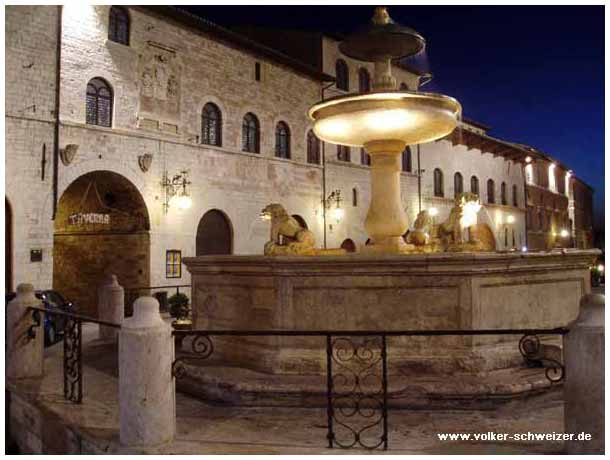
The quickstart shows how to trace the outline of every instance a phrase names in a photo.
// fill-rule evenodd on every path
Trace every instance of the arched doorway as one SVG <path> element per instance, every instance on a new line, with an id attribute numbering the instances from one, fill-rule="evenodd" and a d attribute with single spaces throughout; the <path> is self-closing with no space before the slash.
<path id="1" fill-rule="evenodd" d="M 150 222 L 146 205 L 138 189 L 125 177 L 111 171 L 93 171 L 78 178 L 70 184 L 60 198 L 55 221 L 53 275 L 53 287 L 75 303 L 77 311 L 97 316 L 97 289 L 107 273 L 116 274 L 120 284 L 126 288 L 150 285 Z"/>
<path id="2" fill-rule="evenodd" d="M 198 224 L 196 240 L 196 256 L 209 255 L 213 255 L 232 254 L 233 248 L 233 232 L 231 223 L 228 217 L 220 210 L 214 209 L 205 213 Z"/>
<path id="3" fill-rule="evenodd" d="M 5 290 L 7 293 L 13 291 L 13 215 L 11 207 L 7 199 L 5 197 Z"/>
<path id="4" fill-rule="evenodd" d="M 356 252 L 356 246 L 353 240 L 352 240 L 348 238 L 343 241 L 340 247 L 350 253 Z"/>

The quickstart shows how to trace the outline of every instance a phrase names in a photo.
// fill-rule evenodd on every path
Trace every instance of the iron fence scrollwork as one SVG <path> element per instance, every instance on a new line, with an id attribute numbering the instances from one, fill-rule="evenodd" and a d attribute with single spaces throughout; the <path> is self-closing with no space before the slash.
<path id="1" fill-rule="evenodd" d="M 64 358 L 63 362 L 64 368 L 64 398 L 78 404 L 82 403 L 82 384 L 83 380 L 82 363 L 82 322 L 74 319 L 68 318 L 65 323 L 64 330 Z"/>
<path id="2" fill-rule="evenodd" d="M 202 361 L 208 359 L 214 351 L 214 345 L 209 335 L 205 334 L 189 334 L 187 331 L 185 334 L 181 334 L 181 343 L 186 337 L 184 336 L 191 336 L 192 340 L 190 344 L 190 352 L 175 359 L 172 365 L 172 376 L 178 379 L 184 378 L 187 374 L 186 363 L 194 361 Z"/>
<path id="3" fill-rule="evenodd" d="M 83 397 L 83 368 L 82 337 L 82 324 L 85 322 L 93 323 L 109 327 L 120 328 L 119 324 L 102 321 L 94 318 L 60 310 L 56 310 L 48 308 L 30 307 L 32 319 L 32 324 L 28 330 L 28 337 L 33 340 L 36 336 L 36 329 L 40 329 L 43 322 L 41 318 L 42 314 L 46 315 L 59 327 L 57 332 L 61 332 L 63 339 L 63 393 L 65 399 L 74 403 L 78 404 L 82 403 Z"/>
<path id="4" fill-rule="evenodd" d="M 542 344 L 539 336 L 535 334 L 526 334 L 519 340 L 519 350 L 527 365 L 532 366 L 540 366 L 545 368 L 545 376 L 552 384 L 557 383 L 563 380 L 565 376 L 565 369 L 560 357 L 562 351 L 558 346 Z"/>
<path id="5" fill-rule="evenodd" d="M 327 336 L 327 411 L 329 448 L 338 447 L 346 449 L 358 446 L 368 450 L 380 448 L 387 450 L 388 444 L 387 417 L 387 357 L 386 336 L 363 337 Z"/>

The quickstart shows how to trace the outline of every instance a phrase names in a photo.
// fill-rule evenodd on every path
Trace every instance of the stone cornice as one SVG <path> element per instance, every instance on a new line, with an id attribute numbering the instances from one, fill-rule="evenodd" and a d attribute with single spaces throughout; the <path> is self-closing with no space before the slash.
<path id="1" fill-rule="evenodd" d="M 567 249 L 558 251 L 527 253 L 514 252 L 510 253 L 448 253 L 426 254 L 393 255 L 356 254 L 337 256 L 270 256 L 254 255 L 208 256 L 184 258 L 183 262 L 193 275 L 232 274 L 259 276 L 265 274 L 287 276 L 299 276 L 305 272 L 310 276 L 324 276 L 340 273 L 346 276 L 379 275 L 413 275 L 428 276 L 433 283 L 435 275 L 449 276 L 515 274 L 519 273 L 564 271 L 568 269 L 588 269 L 601 252 L 597 250 L 577 250 Z"/>

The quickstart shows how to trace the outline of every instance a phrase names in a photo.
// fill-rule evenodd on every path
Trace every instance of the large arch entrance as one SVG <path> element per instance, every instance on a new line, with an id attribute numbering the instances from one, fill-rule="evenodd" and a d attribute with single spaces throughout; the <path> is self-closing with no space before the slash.
<path id="1" fill-rule="evenodd" d="M 13 292 L 13 215 L 11 207 L 7 199 L 5 197 L 5 292 Z"/>
<path id="2" fill-rule="evenodd" d="M 196 256 L 207 255 L 213 255 L 232 254 L 233 250 L 233 232 L 231 223 L 228 217 L 220 210 L 213 209 L 205 213 L 201 219 L 198 225 L 196 240 Z"/>
<path id="3" fill-rule="evenodd" d="M 60 197 L 55 223 L 53 258 L 53 287 L 75 303 L 78 311 L 97 317 L 97 289 L 107 272 L 116 274 L 123 287 L 149 286 L 150 282 L 150 222 L 146 205 L 139 191 L 128 179 L 116 173 L 108 171 L 93 171 L 77 178 Z"/>

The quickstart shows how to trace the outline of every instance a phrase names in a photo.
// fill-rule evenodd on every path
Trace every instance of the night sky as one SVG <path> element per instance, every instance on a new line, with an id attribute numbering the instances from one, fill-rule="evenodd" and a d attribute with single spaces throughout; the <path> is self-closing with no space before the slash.
<path id="1" fill-rule="evenodd" d="M 435 74 L 433 81 L 424 87 L 426 91 L 440 92 L 457 98 L 463 106 L 464 116 L 490 126 L 490 135 L 511 141 L 529 144 L 571 166 L 576 175 L 595 188 L 594 203 L 598 219 L 604 213 L 604 6 L 391 6 L 388 11 L 395 21 L 413 28 L 427 39 L 427 53 L 412 63 Z M 272 27 L 321 30 L 348 33 L 369 21 L 374 7 L 362 6 L 191 6 L 182 8 L 224 26 L 247 24 Z"/>

